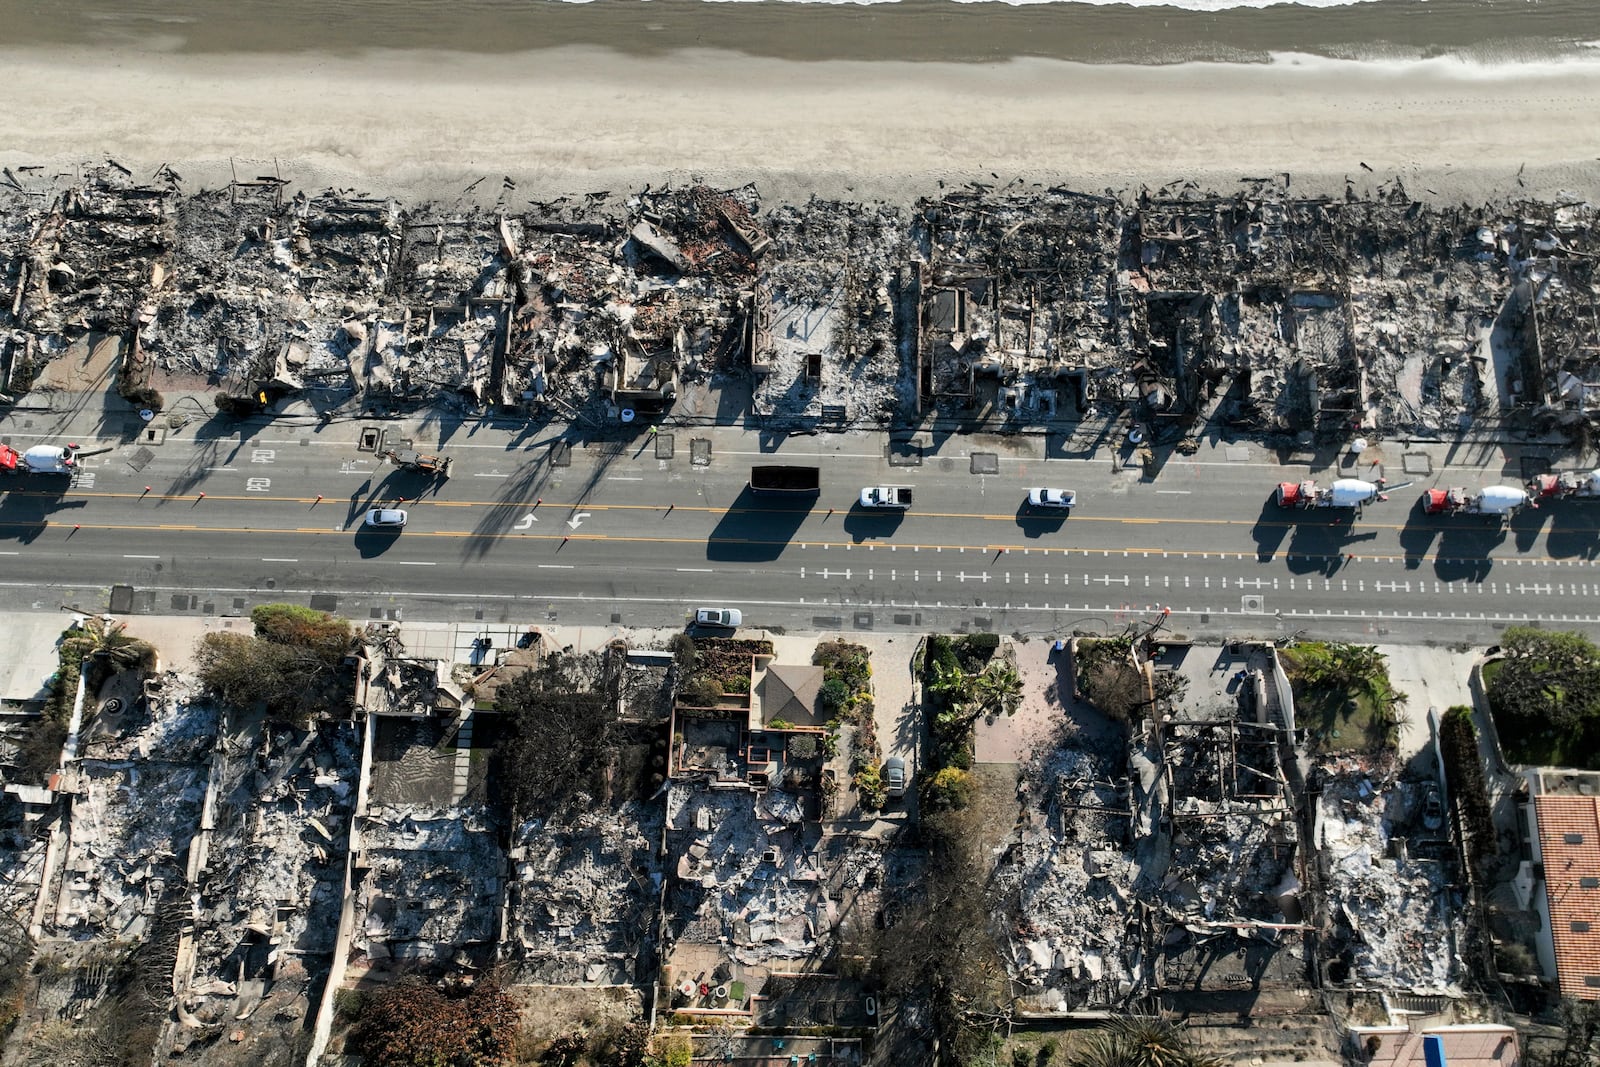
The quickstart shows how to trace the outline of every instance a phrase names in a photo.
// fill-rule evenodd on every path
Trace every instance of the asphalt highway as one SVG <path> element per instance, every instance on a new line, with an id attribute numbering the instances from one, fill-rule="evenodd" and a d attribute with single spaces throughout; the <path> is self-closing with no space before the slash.
<path id="1" fill-rule="evenodd" d="M 133 611 L 235 613 L 269 600 L 315 601 L 355 619 L 413 617 L 676 625 L 697 605 L 739 606 L 750 625 L 800 629 L 982 628 L 1029 635 L 1113 627 L 1170 609 L 1173 628 L 1194 633 L 1385 635 L 1391 640 L 1488 641 L 1508 622 L 1532 620 L 1600 632 L 1600 505 L 1568 502 L 1521 513 L 1505 528 L 1475 516 L 1427 517 L 1415 505 L 1423 485 L 1477 483 L 1428 477 L 1360 513 L 1284 512 L 1269 500 L 1276 482 L 1305 474 L 1276 464 L 1175 459 L 1153 480 L 1105 455 L 1083 460 L 1045 455 L 1042 438 L 948 438 L 922 455 L 890 454 L 878 435 L 787 438 L 775 454 L 753 434 L 715 431 L 567 449 L 556 436 L 458 435 L 443 448 L 455 461 L 448 481 L 398 469 L 357 448 L 356 426 L 299 427 L 270 424 L 229 436 L 110 446 L 70 482 L 14 478 L 0 497 L 0 605 L 14 609 L 106 610 L 113 586 L 130 586 Z M 746 485 L 752 462 L 817 463 L 824 469 L 821 495 L 794 501 L 751 494 Z M 854 501 L 866 484 L 912 485 L 917 501 L 909 513 L 863 512 Z M 1034 484 L 1077 490 L 1079 507 L 1069 516 L 1035 513 L 1023 501 Z M 361 515 L 378 505 L 405 507 L 410 522 L 400 533 L 362 529 Z M 1374 477 L 1382 468 L 1362 466 L 1341 472 Z"/>

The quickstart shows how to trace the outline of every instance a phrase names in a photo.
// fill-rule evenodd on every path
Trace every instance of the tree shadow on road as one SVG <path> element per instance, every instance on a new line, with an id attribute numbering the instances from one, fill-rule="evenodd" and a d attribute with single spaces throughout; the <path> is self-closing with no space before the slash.
<path id="1" fill-rule="evenodd" d="M 532 454 L 513 475 L 502 482 L 491 505 L 482 510 L 471 537 L 464 542 L 462 553 L 465 559 L 482 558 L 491 550 L 498 539 L 513 531 L 532 532 L 538 521 L 550 522 L 549 516 L 559 512 L 555 507 L 545 508 L 537 503 L 547 484 L 560 468 L 555 467 L 558 454 L 570 455 L 570 450 L 584 445 L 587 441 L 578 428 L 569 427 L 551 436 L 524 446 Z M 577 502 L 573 507 L 581 507 L 582 500 L 605 475 L 611 464 L 621 453 L 621 449 L 607 449 L 602 452 L 592 474 L 576 491 Z"/>

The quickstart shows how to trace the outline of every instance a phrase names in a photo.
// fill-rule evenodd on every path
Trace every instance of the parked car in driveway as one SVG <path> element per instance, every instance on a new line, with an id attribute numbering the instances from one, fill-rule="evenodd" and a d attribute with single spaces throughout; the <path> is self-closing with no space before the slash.
<path id="1" fill-rule="evenodd" d="M 397 529 L 406 526 L 408 516 L 406 510 L 396 509 L 372 509 L 367 512 L 364 519 L 364 525 L 368 527 Z"/>
<path id="2" fill-rule="evenodd" d="M 905 795 L 909 784 L 906 763 L 901 757 L 892 756 L 885 760 L 882 766 L 882 780 L 890 797 L 901 797 Z"/>
<path id="3" fill-rule="evenodd" d="M 1076 492 L 1072 490 L 1038 487 L 1028 489 L 1028 504 L 1035 508 L 1055 510 L 1071 510 L 1076 504 Z"/>
<path id="4" fill-rule="evenodd" d="M 695 614 L 695 623 L 700 626 L 734 629 L 742 625 L 742 613 L 739 609 L 729 608 L 711 608 L 707 607 L 698 609 Z"/>

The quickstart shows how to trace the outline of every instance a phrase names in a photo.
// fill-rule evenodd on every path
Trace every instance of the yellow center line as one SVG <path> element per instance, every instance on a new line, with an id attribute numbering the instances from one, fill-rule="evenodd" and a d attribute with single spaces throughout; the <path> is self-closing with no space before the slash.
<path id="1" fill-rule="evenodd" d="M 812 508 L 807 511 L 684 504 L 621 504 L 584 502 L 453 500 L 406 500 L 402 504 L 408 509 L 430 508 L 501 509 L 518 512 L 588 512 L 691 513 L 785 517 L 799 516 L 828 518 L 853 514 L 852 508 Z M 1080 524 L 1217 526 L 1274 529 L 1317 528 L 1347 525 L 1338 521 L 1326 524 L 1320 519 L 1215 519 L 1179 515 L 1155 517 L 1108 516 L 1076 513 L 1069 518 L 1059 518 L 1065 530 Z M 73 495 L 89 498 L 143 500 L 152 502 L 197 504 L 233 502 L 314 506 L 336 510 L 348 500 L 317 499 L 313 497 L 208 494 L 201 502 L 197 494 L 179 495 L 92 492 Z M 926 519 L 1018 522 L 1017 512 L 987 513 L 915 511 L 900 514 L 914 522 Z M 1350 528 L 1364 530 L 1406 530 L 1410 523 L 1376 523 L 1363 520 Z M 389 503 L 389 499 L 375 498 L 371 506 Z M 893 517 L 880 513 L 865 513 L 863 517 Z M 1027 516 L 1043 523 L 1052 516 Z M 1449 528 L 1428 526 L 1442 533 Z"/>
<path id="2" fill-rule="evenodd" d="M 1260 560 L 1254 551 L 1130 547 L 1042 546 L 1035 544 L 951 544 L 877 541 L 821 540 L 810 538 L 777 539 L 682 537 L 571 532 L 566 534 L 512 531 L 489 533 L 467 530 L 410 530 L 395 536 L 397 540 L 434 539 L 488 541 L 589 542 L 597 544 L 658 544 L 781 546 L 852 549 L 866 551 L 894 548 L 898 552 L 998 552 L 1042 556 L 1114 558 L 1119 552 L 1131 557 L 1155 557 L 1203 559 L 1262 565 L 1299 554 L 1276 549 L 1267 560 Z M 148 531 L 154 529 L 240 534 L 287 536 L 299 535 L 353 537 L 356 529 L 320 528 L 266 529 L 255 527 L 148 526 L 115 524 L 75 524 L 46 520 L 44 527 L 60 530 Z M 1427 562 L 1440 557 L 1397 554 L 1332 552 L 1313 556 L 1320 559 L 1345 559 L 1351 562 Z M 1481 562 L 1505 566 L 1519 559 L 1528 563 L 1567 563 L 1575 560 L 1549 556 L 1518 556 L 1502 558 L 1487 557 Z M 27 524 L 0 523 L 0 528 Z"/>

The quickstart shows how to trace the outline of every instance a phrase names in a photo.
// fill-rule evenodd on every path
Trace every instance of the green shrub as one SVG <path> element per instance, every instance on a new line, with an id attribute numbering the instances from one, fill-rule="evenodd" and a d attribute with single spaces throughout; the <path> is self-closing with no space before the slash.
<path id="1" fill-rule="evenodd" d="M 338 989 L 334 995 L 334 1008 L 337 1016 L 347 1021 L 353 1021 L 360 1017 L 365 1007 L 366 995 L 360 991 L 352 989 Z"/>
<path id="2" fill-rule="evenodd" d="M 881 765 L 874 759 L 864 763 L 853 777 L 853 784 L 857 791 L 863 808 L 870 811 L 880 810 L 887 801 L 887 785 L 883 781 L 881 775 Z"/>
<path id="3" fill-rule="evenodd" d="M 979 633 L 964 636 L 954 643 L 954 652 L 960 664 L 966 671 L 979 671 L 994 656 L 1000 645 L 999 635 L 991 633 Z"/>
<path id="4" fill-rule="evenodd" d="M 750 692 L 750 678 L 746 675 L 735 675 L 726 679 L 724 683 L 724 692 L 735 694 L 745 694 Z"/>
<path id="5" fill-rule="evenodd" d="M 818 692 L 817 705 L 822 712 L 830 717 L 843 711 L 851 695 L 848 685 L 839 677 L 825 679 Z"/>
<path id="6" fill-rule="evenodd" d="M 668 644 L 679 668 L 684 671 L 692 671 L 695 665 L 697 657 L 697 647 L 693 639 L 686 633 L 676 633 Z"/>
<path id="7" fill-rule="evenodd" d="M 974 788 L 971 775 L 965 770 L 950 765 L 925 778 L 921 800 L 925 810 L 952 810 L 966 807 L 970 802 Z"/>
<path id="8" fill-rule="evenodd" d="M 680 698 L 684 704 L 694 707 L 710 707 L 715 705 L 724 692 L 722 683 L 715 678 L 708 675 L 701 674 L 690 677 L 680 689 Z"/>

